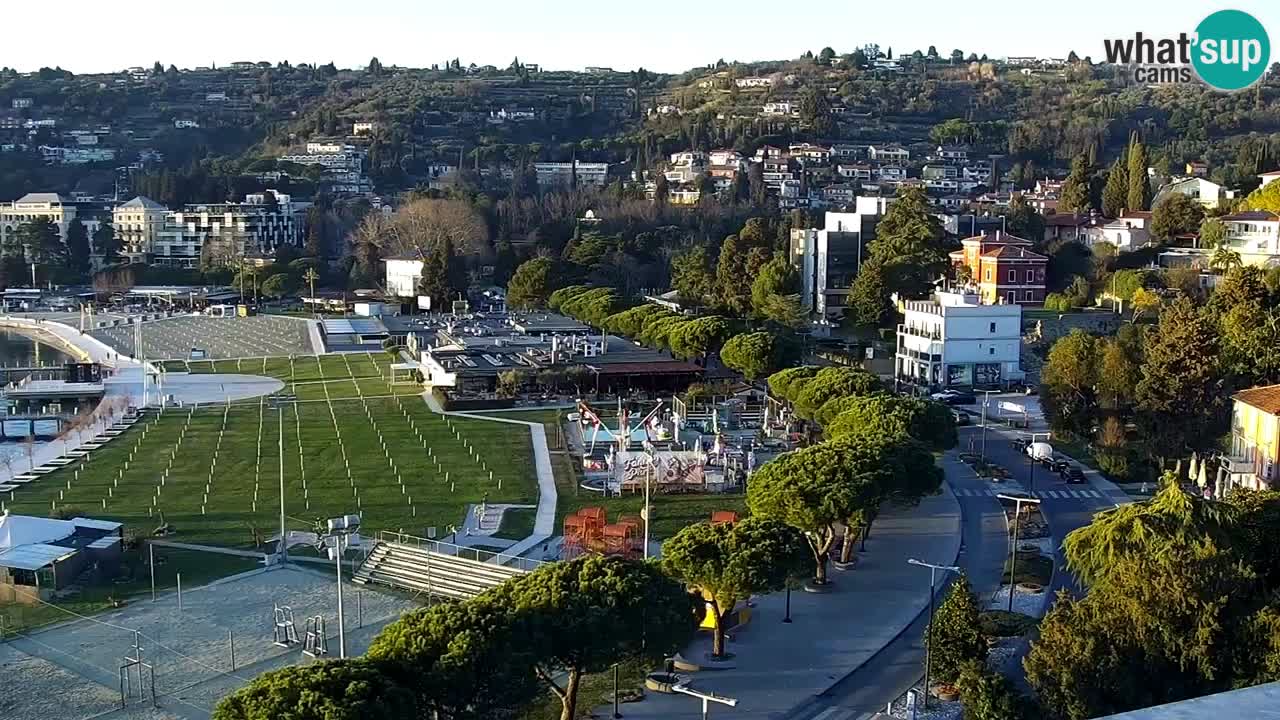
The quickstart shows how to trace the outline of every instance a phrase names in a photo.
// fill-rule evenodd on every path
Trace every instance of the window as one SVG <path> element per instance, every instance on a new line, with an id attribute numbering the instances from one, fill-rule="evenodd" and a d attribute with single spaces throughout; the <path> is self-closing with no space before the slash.
<path id="1" fill-rule="evenodd" d="M 984 279 L 984 280 L 988 282 L 991 281 L 991 269 L 989 268 L 985 270 Z"/>
<path id="2" fill-rule="evenodd" d="M 1034 284 L 1035 272 L 1033 269 L 1028 269 L 1026 272 L 1026 280 L 1027 284 Z"/>
<path id="3" fill-rule="evenodd" d="M 996 331 L 996 324 L 995 322 L 991 322 L 990 324 L 989 322 L 989 332 L 991 333 L 995 333 Z"/>
<path id="4" fill-rule="evenodd" d="M 989 349 L 989 355 L 994 355 L 995 353 L 995 349 L 996 348 L 992 347 L 990 348 Z"/>
<path id="5" fill-rule="evenodd" d="M 1016 270 L 1011 269 L 1008 273 L 1008 279 L 1010 283 L 1016 283 L 1017 279 L 1016 274 Z"/>
<path id="6" fill-rule="evenodd" d="M 1006 294 L 1006 299 L 1009 304 L 1016 304 L 1016 291 L 1008 291 Z"/>
<path id="7" fill-rule="evenodd" d="M 1025 300 L 1028 302 L 1032 302 L 1035 300 L 1033 291 L 1029 290 L 1025 292 Z"/>

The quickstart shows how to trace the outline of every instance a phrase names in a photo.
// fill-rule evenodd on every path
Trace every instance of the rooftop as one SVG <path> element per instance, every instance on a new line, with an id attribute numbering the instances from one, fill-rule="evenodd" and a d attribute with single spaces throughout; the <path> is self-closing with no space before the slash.
<path id="1" fill-rule="evenodd" d="M 1269 211 L 1252 210 L 1235 213 L 1220 218 L 1225 221 L 1273 221 L 1280 220 L 1280 215 Z"/>
<path id="2" fill-rule="evenodd" d="M 118 206 L 121 208 L 131 208 L 152 209 L 167 210 L 166 206 L 159 203 L 144 196 L 138 196 Z"/>
<path id="3" fill-rule="evenodd" d="M 1252 388 L 1241 391 L 1233 395 L 1233 399 L 1273 415 L 1280 415 L 1280 385 L 1270 385 Z"/>

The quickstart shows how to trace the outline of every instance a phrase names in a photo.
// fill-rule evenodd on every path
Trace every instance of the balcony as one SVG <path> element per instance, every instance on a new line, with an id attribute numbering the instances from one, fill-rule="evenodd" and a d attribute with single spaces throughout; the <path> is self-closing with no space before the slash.
<path id="1" fill-rule="evenodd" d="M 943 339 L 940 329 L 925 329 L 907 325 L 899 324 L 897 330 L 898 334 L 918 337 L 934 341 L 940 341 Z"/>

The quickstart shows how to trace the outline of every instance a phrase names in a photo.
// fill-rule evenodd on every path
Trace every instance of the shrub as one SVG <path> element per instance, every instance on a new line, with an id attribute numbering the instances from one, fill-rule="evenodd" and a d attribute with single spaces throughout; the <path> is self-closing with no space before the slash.
<path id="1" fill-rule="evenodd" d="M 939 682 L 954 683 L 962 666 L 969 661 L 984 661 L 988 650 L 985 637 L 981 629 L 976 599 L 966 576 L 961 575 L 953 584 L 947 598 L 940 604 L 934 617 L 933 627 L 926 631 L 926 643 L 931 644 L 932 664 Z"/>
<path id="2" fill-rule="evenodd" d="M 1007 678 L 988 669 L 983 662 L 972 660 L 965 663 L 961 669 L 957 683 L 966 720 L 1020 720 L 1031 715 L 1028 711 L 1026 700 L 1014 690 Z"/>

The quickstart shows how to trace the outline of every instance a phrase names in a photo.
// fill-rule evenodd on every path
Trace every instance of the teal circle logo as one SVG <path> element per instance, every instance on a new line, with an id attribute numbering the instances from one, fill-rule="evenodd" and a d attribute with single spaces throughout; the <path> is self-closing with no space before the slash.
<path id="1" fill-rule="evenodd" d="M 1209 15 L 1196 28 L 1197 37 L 1191 52 L 1192 65 L 1203 82 L 1216 89 L 1227 91 L 1239 90 L 1251 86 L 1263 76 L 1270 61 L 1269 37 L 1261 23 L 1250 14 L 1237 10 L 1222 10 Z"/>

